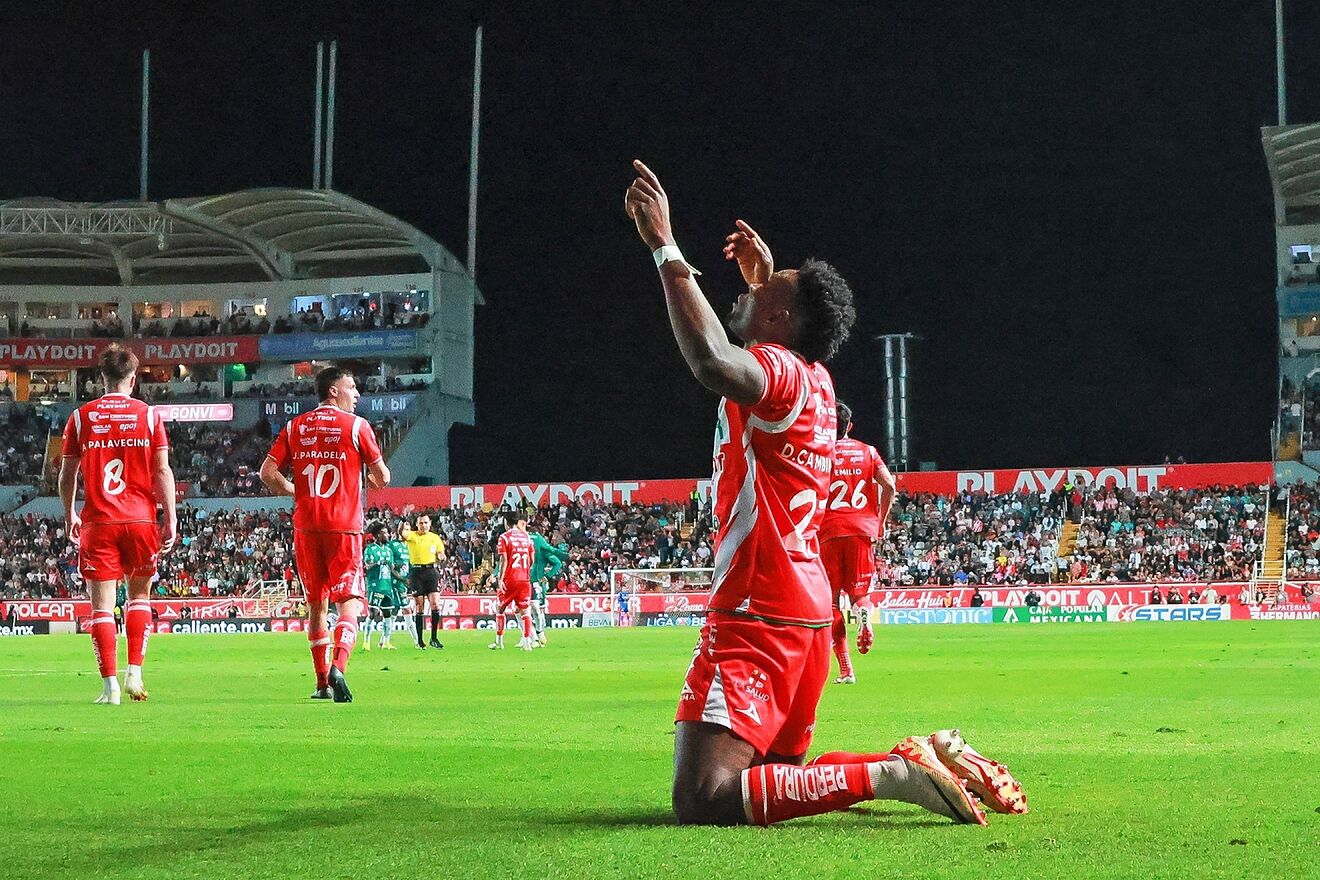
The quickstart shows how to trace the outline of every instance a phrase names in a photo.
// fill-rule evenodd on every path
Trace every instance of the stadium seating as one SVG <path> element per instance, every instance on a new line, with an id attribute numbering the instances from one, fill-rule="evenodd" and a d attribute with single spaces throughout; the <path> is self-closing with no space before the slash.
<path id="1" fill-rule="evenodd" d="M 880 551 L 880 585 L 1019 584 L 1064 579 L 1075 582 L 1247 580 L 1264 536 L 1264 499 L 1252 488 L 1224 487 L 1205 490 L 1163 490 L 1144 495 L 1106 489 L 1086 496 L 1072 555 L 1061 563 L 1056 557 L 1056 536 L 1063 523 L 1062 498 L 1035 494 L 900 495 Z M 610 568 L 703 568 L 711 565 L 710 520 L 705 513 L 692 520 L 681 505 L 600 505 L 575 503 L 531 510 L 530 527 L 571 548 L 571 558 L 556 587 L 563 592 L 608 591 Z M 163 560 L 160 590 L 179 595 L 227 595 L 257 581 L 289 577 L 292 535 L 287 512 L 270 510 L 205 512 L 184 504 L 180 511 L 180 546 Z M 74 550 L 64 539 L 59 519 L 0 517 L 5 567 L 0 570 L 4 595 L 58 595 L 78 591 Z M 231 494 L 263 494 L 256 472 L 269 440 L 259 431 L 235 432 L 204 425 L 180 425 L 174 432 L 176 471 L 207 489 Z M 487 578 L 493 567 L 492 512 L 474 508 L 429 510 L 450 551 L 440 577 L 445 591 L 491 591 Z M 1288 562 L 1295 573 L 1320 574 L 1320 492 L 1311 487 L 1295 490 Z M 398 516 L 372 508 L 367 518 L 397 528 Z M 233 468 L 233 462 L 247 462 L 246 475 Z"/>

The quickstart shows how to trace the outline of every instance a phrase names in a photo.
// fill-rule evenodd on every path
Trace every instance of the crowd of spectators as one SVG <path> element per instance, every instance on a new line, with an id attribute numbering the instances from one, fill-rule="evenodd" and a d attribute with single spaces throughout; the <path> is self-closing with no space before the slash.
<path id="1" fill-rule="evenodd" d="M 1108 582 L 1225 581 L 1249 579 L 1263 543 L 1267 500 L 1262 487 L 1217 487 L 1197 490 L 1158 490 L 1145 494 L 1108 488 L 1087 497 L 1068 579 L 1077 582 Z"/>
<path id="2" fill-rule="evenodd" d="M 678 505 L 604 505 L 575 503 L 529 509 L 530 527 L 569 548 L 570 558 L 553 586 L 561 592 L 608 592 L 610 568 L 709 567 L 711 556 L 709 521 L 703 517 L 684 532 L 679 521 L 685 509 Z M 186 504 L 179 507 L 179 544 L 162 558 L 153 592 L 159 596 L 224 596 L 240 594 L 261 581 L 293 580 L 291 512 L 279 509 L 209 511 Z M 75 544 L 68 540 L 62 519 L 29 515 L 0 517 L 0 598 L 68 597 L 82 594 Z M 494 545 L 503 523 L 499 513 L 477 508 L 448 508 L 423 511 L 406 509 L 409 521 L 426 511 L 447 544 L 448 553 L 439 575 L 444 593 L 493 592 Z M 374 508 L 367 512 L 368 522 L 380 522 L 396 534 L 404 517 Z"/>
<path id="3" fill-rule="evenodd" d="M 177 483 L 187 483 L 186 497 L 247 497 L 267 494 L 259 478 L 260 467 L 273 442 L 273 432 L 268 422 L 261 420 L 253 427 L 244 429 L 203 422 L 175 422 L 168 427 L 171 450 L 170 458 Z M 401 432 L 399 425 L 392 417 L 371 422 L 383 449 L 389 449 L 398 441 Z"/>
<path id="4" fill-rule="evenodd" d="M 1057 558 L 1057 543 L 1071 499 L 1067 494 L 961 494 L 952 498 L 901 494 L 896 500 L 888 533 L 878 547 L 882 586 L 1042 585 L 1056 578 L 1086 583 L 1150 582 L 1163 603 L 1219 601 L 1226 593 L 1207 586 L 1216 581 L 1248 581 L 1263 539 L 1266 498 L 1254 487 L 1218 487 L 1198 490 L 1158 490 L 1145 495 L 1109 488 L 1087 494 L 1080 509 L 1077 543 L 1070 559 Z M 609 591 L 611 568 L 709 568 L 713 557 L 709 511 L 698 506 L 574 502 L 526 508 L 530 528 L 569 548 L 570 560 L 553 586 L 561 592 Z M 237 593 L 262 580 L 292 579 L 290 515 L 282 509 L 207 512 L 184 503 L 180 509 L 180 545 L 163 559 L 157 591 L 162 595 L 222 596 Z M 75 553 L 58 518 L 0 516 L 0 587 L 8 598 L 79 593 Z M 399 514 L 373 507 L 366 516 L 396 534 L 401 522 L 426 512 L 449 550 L 439 573 L 444 593 L 493 592 L 494 546 L 503 523 L 497 510 L 472 507 L 405 509 Z M 234 432 L 203 425 L 173 426 L 175 472 L 219 494 L 263 494 L 256 472 L 270 440 L 267 429 Z M 1292 489 L 1287 562 L 1291 575 L 1320 577 L 1320 488 L 1304 486 Z"/>
<path id="5" fill-rule="evenodd" d="M 1202 490 L 1158 490 L 1145 495 L 1112 487 L 1086 493 L 1027 493 L 996 495 L 966 492 L 952 498 L 899 494 L 894 507 L 890 529 L 880 548 L 880 580 L 898 586 L 956 586 L 982 584 L 1039 584 L 1064 580 L 1083 583 L 1248 580 L 1263 543 L 1266 499 L 1259 487 L 1218 487 Z M 1058 545 L 1064 519 L 1070 517 L 1079 525 L 1071 556 L 1059 557 Z"/>
<path id="6" fill-rule="evenodd" d="M 51 429 L 50 417 L 34 406 L 23 404 L 9 404 L 0 415 L 0 480 L 6 484 L 37 483 L 41 478 L 46 460 L 47 442 Z"/>
<path id="7" fill-rule="evenodd" d="M 951 498 L 928 494 L 898 494 L 891 512 L 890 526 L 880 548 L 880 581 L 896 586 L 1045 583 L 1051 580 L 1059 530 L 1067 501 L 1063 494 L 1029 493 L 991 495 L 967 491 Z"/>

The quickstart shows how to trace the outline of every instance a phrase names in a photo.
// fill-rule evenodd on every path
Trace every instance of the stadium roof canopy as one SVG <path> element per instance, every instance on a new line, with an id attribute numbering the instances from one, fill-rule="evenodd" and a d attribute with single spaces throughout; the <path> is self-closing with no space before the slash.
<path id="1" fill-rule="evenodd" d="M 1266 127 L 1262 129 L 1263 144 L 1275 196 L 1277 222 L 1284 225 L 1304 225 L 1320 223 L 1320 124 L 1307 124 Z"/>
<path id="2" fill-rule="evenodd" d="M 0 284 L 129 285 L 308 279 L 441 271 L 465 273 L 465 268 L 450 251 L 409 224 L 340 192 L 272 188 L 154 202 L 70 203 L 41 197 L 0 202 Z"/>

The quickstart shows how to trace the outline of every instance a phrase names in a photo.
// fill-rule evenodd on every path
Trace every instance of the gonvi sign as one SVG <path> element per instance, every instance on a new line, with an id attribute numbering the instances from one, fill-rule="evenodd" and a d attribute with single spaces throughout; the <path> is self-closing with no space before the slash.
<path id="1" fill-rule="evenodd" d="M 205 403 L 203 404 L 158 404 L 154 406 L 154 410 L 158 417 L 165 421 L 195 422 L 232 421 L 234 414 L 233 405 L 228 403 Z"/>

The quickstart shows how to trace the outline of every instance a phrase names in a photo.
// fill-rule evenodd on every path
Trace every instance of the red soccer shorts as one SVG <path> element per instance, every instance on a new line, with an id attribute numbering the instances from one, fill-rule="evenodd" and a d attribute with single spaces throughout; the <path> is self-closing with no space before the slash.
<path id="1" fill-rule="evenodd" d="M 846 536 L 831 539 L 821 544 L 821 557 L 830 584 L 836 596 L 841 592 L 847 594 L 854 602 L 868 594 L 874 583 L 876 569 L 871 539 L 859 536 Z"/>
<path id="2" fill-rule="evenodd" d="M 361 533 L 321 532 L 294 532 L 294 553 L 298 574 L 303 584 L 308 602 L 315 603 L 326 600 L 337 603 L 355 598 L 366 600 L 363 564 L 363 539 Z"/>
<path id="3" fill-rule="evenodd" d="M 155 573 L 159 548 L 159 529 L 155 523 L 147 522 L 110 524 L 85 523 L 81 526 L 79 544 L 79 570 L 85 581 L 119 581 L 126 577 L 147 577 Z"/>
<path id="4" fill-rule="evenodd" d="M 526 611 L 530 605 L 531 589 L 530 581 L 506 581 L 503 589 L 498 592 L 497 599 L 498 604 L 497 609 L 502 610 L 511 605 L 515 605 L 520 613 Z"/>
<path id="5" fill-rule="evenodd" d="M 702 631 L 680 695 L 676 722 L 706 722 L 724 727 L 754 746 L 758 754 L 803 755 L 810 746 L 818 704 L 830 671 L 831 629 L 770 624 L 750 618 L 712 613 Z"/>

